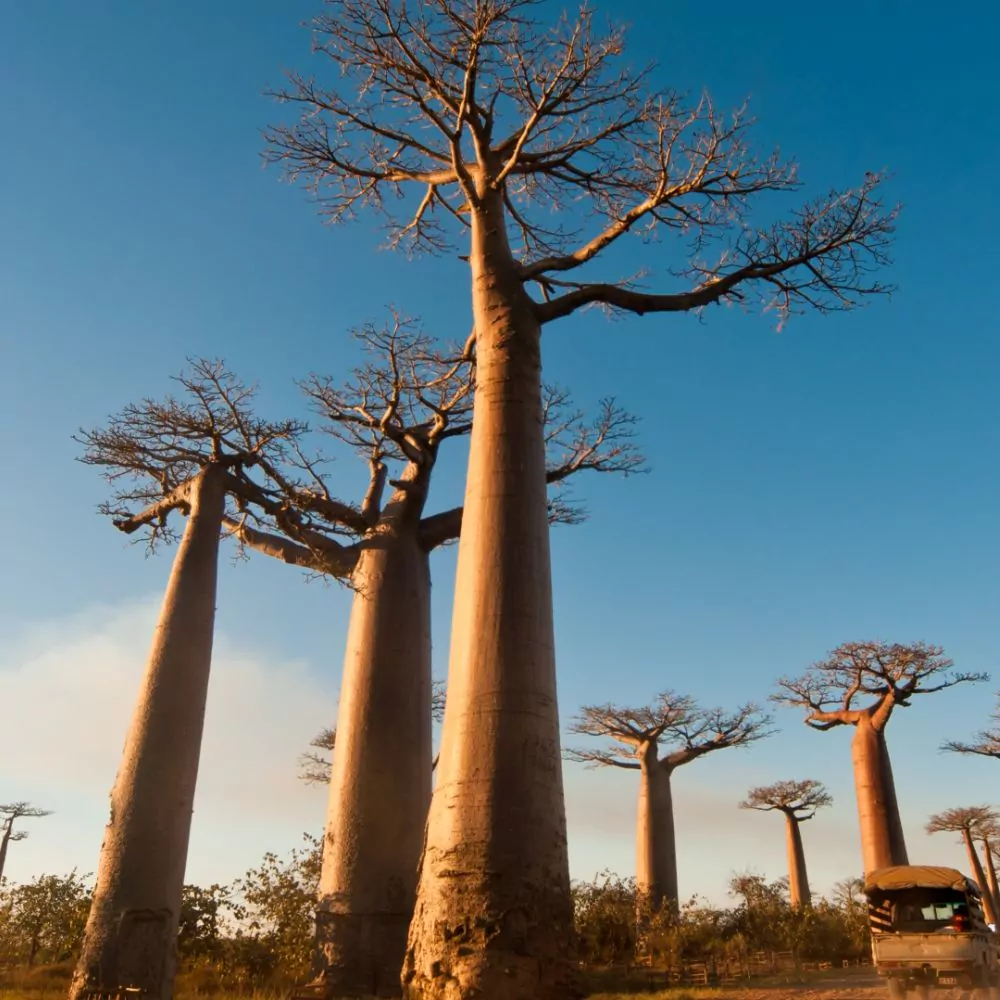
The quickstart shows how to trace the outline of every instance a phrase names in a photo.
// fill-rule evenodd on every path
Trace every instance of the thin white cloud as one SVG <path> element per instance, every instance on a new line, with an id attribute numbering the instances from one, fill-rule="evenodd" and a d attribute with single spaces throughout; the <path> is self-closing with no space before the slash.
<path id="1" fill-rule="evenodd" d="M 29 624 L 0 654 L 0 704 L 5 707 L 0 759 L 0 800 L 24 798 L 56 810 L 56 815 L 32 824 L 29 838 L 11 851 L 8 873 L 14 880 L 75 865 L 93 871 L 107 811 L 107 802 L 144 665 L 160 600 L 150 597 L 119 608 L 99 606 L 54 621 Z M 296 778 L 296 758 L 316 731 L 333 722 L 337 677 L 323 684 L 304 663 L 267 652 L 246 649 L 223 633 L 216 638 L 188 877 L 221 882 L 241 873 L 270 849 L 280 853 L 297 844 L 301 831 L 321 828 L 326 798 L 321 790 L 304 787 Z"/>

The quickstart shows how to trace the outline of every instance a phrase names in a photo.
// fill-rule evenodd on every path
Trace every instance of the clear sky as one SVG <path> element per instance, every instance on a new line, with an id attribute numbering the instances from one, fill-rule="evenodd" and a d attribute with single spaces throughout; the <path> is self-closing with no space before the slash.
<path id="1" fill-rule="evenodd" d="M 744 4 L 607 0 L 598 9 L 634 25 L 633 58 L 658 60 L 657 81 L 682 90 L 708 88 L 724 107 L 752 96 L 761 146 L 777 144 L 799 161 L 807 195 L 858 183 L 866 170 L 891 169 L 891 197 L 903 204 L 891 278 L 899 292 L 852 315 L 795 318 L 780 335 L 769 321 L 735 310 L 609 322 L 594 312 L 555 325 L 545 336 L 546 377 L 572 387 L 581 404 L 610 393 L 642 417 L 641 440 L 653 471 L 645 478 L 588 480 L 589 523 L 553 533 L 561 710 L 567 720 L 582 702 L 641 703 L 667 687 L 727 706 L 769 695 L 776 675 L 799 672 L 841 641 L 866 638 L 941 643 L 963 670 L 998 670 L 999 350 L 994 299 L 1000 120 L 993 47 L 1000 16 L 983 0 L 947 18 L 936 5 L 895 1 L 751 9 Z M 444 337 L 463 337 L 470 325 L 467 272 L 455 258 L 407 260 L 376 250 L 381 237 L 368 222 L 336 230 L 322 225 L 305 195 L 260 166 L 260 132 L 278 113 L 261 92 L 291 67 L 310 70 L 309 37 L 298 23 L 319 9 L 318 0 L 86 4 L 54 0 L 0 7 L 0 442 L 4 463 L 0 518 L 5 527 L 0 596 L 0 801 L 24 798 L 57 811 L 10 850 L 9 877 L 95 866 L 114 773 L 170 557 L 145 559 L 94 512 L 106 489 L 96 472 L 75 462 L 74 430 L 98 424 L 129 400 L 163 393 L 188 356 L 222 357 L 248 380 L 259 381 L 268 413 L 299 412 L 293 379 L 310 371 L 342 372 L 353 357 L 347 330 L 395 305 Z M 314 732 L 334 719 L 349 594 L 334 586 L 304 585 L 287 566 L 226 561 L 220 582 L 218 646 L 189 868 L 191 881 L 228 881 L 271 850 L 284 852 L 322 824 L 324 794 L 295 782 L 295 757 Z M 778 712 L 779 734 L 749 751 L 729 751 L 698 761 L 675 779 L 682 891 L 722 902 L 733 871 L 785 872 L 779 821 L 734 808 L 751 784 L 807 776 L 827 781 L 837 803 L 804 831 L 815 887 L 822 891 L 860 868 L 847 732 L 808 732 L 796 712 Z M 921 832 L 930 811 L 991 800 L 1000 764 L 939 754 L 941 739 L 966 737 L 986 722 L 998 681 L 929 697 L 892 720 L 890 740 L 912 861 L 962 863 L 958 846 Z M 634 777 L 566 766 L 573 875 L 633 871 Z M 436 673 L 445 675 L 454 550 L 435 557 Z M 449 507 L 461 495 L 461 456 L 438 478 L 434 506 Z"/>

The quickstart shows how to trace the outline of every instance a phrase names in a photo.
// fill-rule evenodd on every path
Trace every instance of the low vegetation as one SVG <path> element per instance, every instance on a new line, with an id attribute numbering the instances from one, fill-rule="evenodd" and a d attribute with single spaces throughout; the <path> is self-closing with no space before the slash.
<path id="1" fill-rule="evenodd" d="M 868 953 L 867 927 L 857 879 L 844 880 L 830 899 L 815 899 L 810 907 L 796 910 L 790 904 L 786 878 L 772 882 L 757 874 L 736 875 L 731 883 L 732 906 L 718 909 L 695 897 L 685 901 L 676 914 L 665 908 L 654 911 L 645 906 L 635 880 L 605 872 L 572 888 L 580 957 L 592 997 L 657 993 L 673 983 L 668 995 L 677 999 L 692 990 L 707 997 L 715 984 L 827 964 L 838 967 L 863 961 Z M 185 886 L 178 941 L 180 962 L 176 996 L 279 996 L 307 978 L 312 960 L 313 915 L 321 865 L 321 840 L 305 835 L 302 845 L 283 856 L 272 853 L 230 885 Z M 42 875 L 25 884 L 0 884 L 0 1000 L 41 1000 L 65 994 L 80 945 L 91 897 L 91 877 L 74 871 L 64 876 Z"/>

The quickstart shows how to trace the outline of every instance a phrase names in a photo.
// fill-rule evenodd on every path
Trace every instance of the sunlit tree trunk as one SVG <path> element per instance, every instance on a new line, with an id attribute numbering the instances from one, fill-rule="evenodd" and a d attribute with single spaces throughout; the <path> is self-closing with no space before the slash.
<path id="1" fill-rule="evenodd" d="M 989 839 L 983 839 L 983 856 L 988 890 L 992 898 L 993 923 L 997 923 L 997 918 L 1000 917 L 1000 884 L 998 884 L 997 874 L 992 852 L 992 845 Z"/>
<path id="2" fill-rule="evenodd" d="M 962 832 L 963 841 L 966 848 L 969 863 L 973 878 L 980 888 L 983 905 L 987 921 L 991 923 L 996 923 L 996 916 L 990 887 L 982 864 L 976 850 L 970 830 L 966 828 Z"/>
<path id="3" fill-rule="evenodd" d="M 866 873 L 888 866 L 908 863 L 895 794 L 890 762 L 883 734 L 873 727 L 868 717 L 863 715 L 857 723 L 852 744 L 852 754 L 864 869 Z"/>
<path id="4" fill-rule="evenodd" d="M 224 470 L 210 466 L 193 481 L 189 495 L 190 510 L 187 525 L 176 555 L 141 688 L 111 796 L 111 814 L 102 845 L 95 890 L 80 957 L 70 989 L 70 998 L 79 998 L 89 989 L 108 991 L 135 986 L 156 1000 L 171 1000 L 175 970 L 175 947 L 200 752 L 211 660 L 216 600 L 218 551 L 225 501 Z"/>
<path id="5" fill-rule="evenodd" d="M 637 818 L 636 863 L 636 882 L 642 899 L 654 911 L 666 904 L 674 913 L 678 911 L 678 879 L 671 781 L 672 771 L 655 759 L 648 761 L 644 758 L 642 762 Z"/>
<path id="6" fill-rule="evenodd" d="M 788 861 L 790 903 L 793 908 L 802 909 L 811 905 L 811 894 L 809 886 L 800 823 L 792 812 L 785 813 L 786 827 L 786 841 Z"/>
<path id="7" fill-rule="evenodd" d="M 456 582 L 447 701 L 438 769 L 403 980 L 408 997 L 451 999 L 475 995 L 494 1000 L 540 1000 L 566 996 L 571 978 L 572 920 L 557 708 L 541 386 L 540 331 L 530 302 L 515 274 L 498 194 L 489 191 L 473 214 L 471 259 L 477 367 L 474 413 Z"/>
<path id="8" fill-rule="evenodd" d="M 317 920 L 317 934 L 323 978 L 330 996 L 398 995 L 408 929 L 414 907 L 418 867 L 431 791 L 431 659 L 429 559 L 419 544 L 415 530 L 384 533 L 362 552 L 351 581 L 355 591 L 348 635 L 337 724 Z"/>

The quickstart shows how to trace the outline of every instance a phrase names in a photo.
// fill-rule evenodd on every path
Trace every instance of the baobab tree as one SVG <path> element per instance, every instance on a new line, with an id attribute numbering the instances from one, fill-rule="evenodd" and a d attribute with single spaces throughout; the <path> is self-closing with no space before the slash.
<path id="1" fill-rule="evenodd" d="M 853 726 L 852 756 L 865 873 L 887 866 L 907 864 L 908 860 L 885 735 L 886 727 L 895 709 L 907 707 L 914 696 L 939 692 L 958 684 L 986 680 L 985 674 L 954 671 L 952 661 L 943 656 L 943 649 L 923 643 L 905 644 L 874 641 L 845 643 L 833 650 L 826 660 L 815 663 L 799 679 L 782 678 L 778 681 L 779 691 L 771 697 L 776 703 L 806 709 L 805 724 L 822 732 L 841 726 Z"/>
<path id="2" fill-rule="evenodd" d="M 745 747 L 770 734 L 770 718 L 750 703 L 733 712 L 699 707 L 693 699 L 664 691 L 650 706 L 627 708 L 611 704 L 584 706 L 569 728 L 572 734 L 610 738 L 613 745 L 597 749 L 568 747 L 564 752 L 566 760 L 640 771 L 636 850 L 636 881 L 644 902 L 655 911 L 665 905 L 676 912 L 679 901 L 674 816 L 671 782 L 674 771 L 711 752 L 733 747 Z"/>
<path id="3" fill-rule="evenodd" d="M 992 727 L 980 731 L 970 743 L 954 741 L 949 741 L 943 744 L 941 749 L 966 755 L 972 755 L 989 757 L 1000 759 L 1000 706 L 991 713 L 991 718 L 997 724 Z"/>
<path id="4" fill-rule="evenodd" d="M 428 824 L 417 907 L 403 980 L 411 996 L 442 997 L 478 990 L 492 998 L 560 996 L 572 988 L 572 911 L 561 778 L 542 418 L 541 335 L 543 327 L 595 304 L 620 314 L 677 313 L 725 303 L 758 304 L 783 318 L 797 311 L 846 310 L 888 290 L 874 274 L 886 261 L 895 215 L 880 204 L 881 174 L 868 173 L 858 187 L 815 198 L 770 227 L 759 224 L 755 198 L 799 189 L 795 165 L 751 150 L 747 112 L 720 113 L 706 96 L 690 103 L 681 93 L 655 88 L 652 73 L 626 65 L 622 29 L 599 27 L 589 7 L 551 23 L 542 19 L 539 0 L 445 0 L 419 5 L 400 0 L 331 0 L 312 24 L 315 57 L 329 70 L 329 84 L 295 72 L 277 96 L 302 114 L 269 130 L 267 156 L 312 191 L 330 223 L 348 222 L 367 208 L 385 217 L 391 245 L 417 251 L 450 252 L 459 244 L 470 277 L 476 392 L 453 618 L 449 689 L 437 788 Z M 610 271 L 614 249 L 630 235 L 641 240 L 675 235 L 690 263 L 661 270 L 658 289 L 641 288 L 636 277 Z"/>
<path id="5" fill-rule="evenodd" d="M 332 754 L 336 745 L 336 729 L 328 727 L 320 731 L 309 744 L 310 749 L 299 756 L 299 779 L 306 784 L 318 784 L 329 785 L 331 776 Z M 432 692 L 432 719 L 438 723 L 443 721 L 445 698 L 444 682 L 434 680 Z M 436 755 L 432 763 L 432 771 L 436 769 L 437 761 Z"/>
<path id="6" fill-rule="evenodd" d="M 1000 823 L 995 818 L 976 824 L 974 832 L 974 839 L 978 839 L 982 843 L 983 857 L 983 863 L 988 887 L 993 898 L 995 915 L 1000 916 L 1000 885 L 997 875 L 995 854 L 1000 847 Z"/>
<path id="7" fill-rule="evenodd" d="M 317 916 L 317 978 L 333 996 L 360 991 L 397 995 L 415 897 L 417 873 L 431 793 L 431 672 L 430 553 L 460 537 L 464 520 L 462 507 L 426 513 L 433 474 L 443 442 L 468 432 L 472 386 L 469 362 L 433 352 L 429 340 L 397 317 L 386 329 L 366 328 L 359 334 L 369 358 L 343 382 L 313 375 L 302 386 L 326 433 L 367 461 L 371 479 L 359 505 L 333 500 L 319 463 L 300 452 L 296 458 L 312 484 L 284 483 L 285 513 L 278 519 L 252 502 L 226 523 L 245 548 L 347 583 L 353 594 L 336 728 Z M 552 520 L 577 520 L 582 514 L 567 491 L 567 482 L 580 471 L 631 473 L 644 462 L 633 441 L 635 419 L 606 399 L 592 423 L 572 407 L 565 391 L 547 388 L 543 418 L 549 465 L 545 475 L 554 490 L 549 511 Z M 271 481 L 281 484 L 285 473 L 267 467 Z"/>
<path id="8" fill-rule="evenodd" d="M 219 543 L 229 495 L 256 494 L 245 471 L 259 462 L 275 462 L 302 428 L 295 422 L 268 423 L 249 413 L 253 391 L 226 371 L 220 362 L 194 362 L 190 374 L 178 378 L 188 398 L 129 405 L 104 428 L 82 433 L 83 462 L 102 468 L 115 491 L 113 500 L 101 508 L 126 535 L 143 530 L 151 547 L 175 535 L 171 515 L 177 512 L 186 516 L 111 798 L 111 813 L 102 845 L 96 884 L 80 957 L 70 990 L 71 998 L 136 986 L 157 1000 L 171 1000 L 175 970 L 175 949 L 213 645 Z M 192 441 L 208 441 L 208 447 L 197 448 Z"/>
<path id="9" fill-rule="evenodd" d="M 813 779 L 800 780 L 789 780 L 751 789 L 744 801 L 740 803 L 740 808 L 761 811 L 778 811 L 783 814 L 786 824 L 786 838 L 789 872 L 789 891 L 791 907 L 798 909 L 809 907 L 811 900 L 805 857 L 800 828 L 801 824 L 813 818 L 818 809 L 832 804 L 832 797 L 826 790 L 822 783 Z"/>
<path id="10" fill-rule="evenodd" d="M 0 805 L 0 816 L 2 820 L 0 824 L 0 880 L 2 880 L 5 867 L 9 844 L 13 842 L 18 842 L 27 838 L 28 832 L 24 830 L 15 830 L 14 826 L 19 820 L 45 817 L 51 815 L 51 811 L 38 808 L 25 801 L 19 801 Z"/>
<path id="11" fill-rule="evenodd" d="M 975 846 L 975 840 L 979 839 L 980 830 L 997 822 L 998 814 L 986 805 L 982 806 L 952 808 L 933 815 L 929 819 L 925 828 L 928 834 L 947 832 L 959 833 L 966 850 L 971 872 L 974 879 L 980 888 L 987 919 L 990 923 L 997 924 L 996 904 L 992 890 Z"/>

